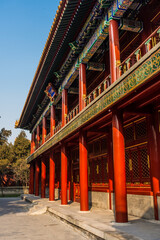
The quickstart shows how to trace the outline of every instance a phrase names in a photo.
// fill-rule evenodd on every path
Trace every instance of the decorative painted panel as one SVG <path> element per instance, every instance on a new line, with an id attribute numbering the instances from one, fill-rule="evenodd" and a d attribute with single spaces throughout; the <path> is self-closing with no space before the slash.
<path id="1" fill-rule="evenodd" d="M 83 51 L 78 58 L 68 74 L 67 75 L 58 91 L 60 94 L 64 87 L 66 88 L 70 88 L 69 87 L 75 79 L 77 77 L 80 63 L 88 63 L 91 58 L 109 34 L 109 21 L 113 18 L 120 19 L 131 4 L 132 4 L 133 0 L 115 0 L 113 4 L 106 14 L 98 28 L 96 30 L 91 38 L 87 44 L 84 48 Z"/>

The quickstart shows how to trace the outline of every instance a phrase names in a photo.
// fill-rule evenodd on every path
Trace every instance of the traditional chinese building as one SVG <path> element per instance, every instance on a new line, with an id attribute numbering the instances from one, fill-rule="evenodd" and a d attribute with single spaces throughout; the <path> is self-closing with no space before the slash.
<path id="1" fill-rule="evenodd" d="M 88 211 L 90 206 L 115 210 L 115 218 L 117 222 L 127 222 L 129 213 L 140 217 L 160 219 L 160 196 L 159 191 L 160 169 L 160 29 L 160 0 L 64 0 L 60 3 L 37 69 L 17 126 L 30 131 L 32 135 L 31 142 L 31 154 L 27 160 L 30 165 L 30 193 L 44 198 L 48 188 L 50 201 L 58 197 L 63 205 L 67 204 L 69 200 L 79 202 L 81 211 Z"/>

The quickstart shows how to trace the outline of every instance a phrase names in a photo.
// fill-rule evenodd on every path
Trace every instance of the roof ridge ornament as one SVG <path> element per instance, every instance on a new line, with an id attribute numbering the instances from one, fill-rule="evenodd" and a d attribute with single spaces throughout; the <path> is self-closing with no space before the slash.
<path id="1" fill-rule="evenodd" d="M 19 120 L 16 120 L 15 124 L 15 128 L 18 128 L 19 126 Z"/>

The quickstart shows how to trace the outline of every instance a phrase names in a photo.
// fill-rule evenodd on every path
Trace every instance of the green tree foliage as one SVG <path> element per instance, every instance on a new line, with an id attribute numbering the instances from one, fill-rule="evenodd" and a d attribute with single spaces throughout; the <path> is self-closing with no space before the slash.
<path id="1" fill-rule="evenodd" d="M 22 158 L 23 158 L 29 155 L 30 151 L 30 142 L 26 137 L 26 135 L 24 131 L 21 131 L 17 138 L 15 139 L 14 146 L 14 152 L 16 160 Z"/>
<path id="2" fill-rule="evenodd" d="M 2 144 L 7 143 L 9 135 L 10 137 L 11 135 L 12 134 L 10 130 L 5 130 L 7 129 L 3 128 L 0 130 L 0 145 L 4 145 Z"/>
<path id="3" fill-rule="evenodd" d="M 11 177 L 13 182 L 13 179 L 16 183 L 25 185 L 28 183 L 29 167 L 26 162 L 26 159 L 29 154 L 30 150 L 30 142 L 26 137 L 25 131 L 21 131 L 17 138 L 15 140 L 14 145 L 8 143 L 7 140 L 10 135 L 11 135 L 11 131 L 3 129 L 2 128 L 0 132 L 0 185 L 2 186 L 7 185 L 10 183 Z"/>
<path id="4" fill-rule="evenodd" d="M 13 167 L 14 177 L 17 183 L 18 182 L 19 182 L 24 185 L 27 185 L 28 181 L 29 173 L 29 167 L 27 164 L 26 159 L 30 152 L 30 142 L 26 137 L 26 135 L 24 131 L 21 131 L 17 138 L 15 140 L 13 148 L 14 149 L 14 153 L 15 161 L 12 167 Z"/>
<path id="5" fill-rule="evenodd" d="M 29 179 L 29 166 L 26 162 L 26 159 L 25 158 L 21 158 L 17 160 L 13 165 L 14 179 L 18 184 L 19 181 L 22 185 L 26 185 L 27 186 Z"/>
<path id="6" fill-rule="evenodd" d="M 12 171 L 12 167 L 11 165 L 14 158 L 13 150 L 13 146 L 12 144 L 8 144 L 7 140 L 7 136 L 6 139 L 1 145 L 0 143 L 0 186 L 7 185 L 9 182 L 13 172 Z M 11 131 L 5 130 L 8 133 L 5 135 L 9 136 L 10 132 Z M 2 133 L 4 133 L 4 129 L 3 128 L 0 132 Z M 5 136 L 3 134 L 1 135 Z M 2 141 L 2 138 L 1 139 Z M 4 138 L 3 139 L 4 141 Z"/>

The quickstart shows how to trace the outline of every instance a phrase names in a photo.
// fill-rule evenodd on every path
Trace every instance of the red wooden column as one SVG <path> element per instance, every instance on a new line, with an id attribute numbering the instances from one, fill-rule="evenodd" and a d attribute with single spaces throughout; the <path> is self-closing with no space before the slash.
<path id="1" fill-rule="evenodd" d="M 30 152 L 32 155 L 33 151 L 33 132 L 31 135 L 31 148 Z"/>
<path id="2" fill-rule="evenodd" d="M 38 159 L 37 158 L 35 165 L 35 196 L 39 196 L 39 182 L 40 178 L 39 180 L 40 174 L 40 168 Z"/>
<path id="3" fill-rule="evenodd" d="M 125 166 L 125 148 L 124 141 L 123 128 L 123 124 L 122 115 L 116 112 L 112 112 L 112 124 L 113 144 L 113 149 L 114 169 L 114 177 L 115 197 L 115 216 L 116 222 L 127 222 L 128 220 L 127 205 L 126 183 Z"/>
<path id="4" fill-rule="evenodd" d="M 62 144 L 61 149 L 61 204 L 63 205 L 67 205 L 67 155 L 66 146 L 63 142 Z"/>
<path id="5" fill-rule="evenodd" d="M 71 167 L 72 162 L 71 164 L 71 158 L 69 153 L 67 154 L 68 156 L 68 169 L 69 167 L 68 172 L 68 199 L 70 202 L 71 198 L 71 171 L 72 165 Z"/>
<path id="6" fill-rule="evenodd" d="M 34 152 L 35 148 L 35 132 L 33 132 L 31 136 L 31 154 Z"/>
<path id="7" fill-rule="evenodd" d="M 51 110 L 50 119 L 50 135 L 53 136 L 54 135 L 55 121 L 55 106 L 53 105 L 51 105 L 51 109 L 50 112 Z"/>
<path id="8" fill-rule="evenodd" d="M 34 194 L 34 164 L 32 161 L 30 164 L 30 176 L 29 189 L 29 194 Z"/>
<path id="9" fill-rule="evenodd" d="M 46 127 L 47 129 L 46 124 L 46 117 L 43 117 L 42 124 L 42 144 L 46 143 L 45 142 L 45 139 L 47 131 Z"/>
<path id="10" fill-rule="evenodd" d="M 110 20 L 109 25 L 109 43 L 110 61 L 110 67 L 111 79 L 111 83 L 115 82 L 117 80 L 118 76 L 118 71 L 117 67 L 119 63 L 120 65 L 120 51 L 119 40 L 118 23 L 116 20 Z"/>
<path id="11" fill-rule="evenodd" d="M 46 162 L 44 158 L 41 160 L 41 198 L 45 198 L 46 183 Z"/>
<path id="12" fill-rule="evenodd" d="M 87 133 L 82 130 L 80 130 L 79 135 L 79 155 L 80 173 L 80 210 L 83 211 L 87 211 L 89 210 L 88 195 L 88 170 L 87 153 Z"/>
<path id="13" fill-rule="evenodd" d="M 40 139 L 40 126 L 38 124 L 37 129 L 37 144 L 39 147 Z"/>
<path id="14" fill-rule="evenodd" d="M 109 208 L 112 209 L 112 202 L 111 193 L 113 193 L 113 181 L 114 177 L 113 164 L 113 151 L 112 136 L 112 130 L 111 127 L 109 132 L 108 139 L 108 156 L 109 154 L 108 159 L 108 169 L 109 185 Z"/>
<path id="15" fill-rule="evenodd" d="M 79 69 L 79 112 L 85 107 L 85 103 L 84 101 L 86 97 L 86 65 L 82 63 L 81 62 Z"/>
<path id="16" fill-rule="evenodd" d="M 154 211 L 155 219 L 158 220 L 158 210 L 157 195 L 158 191 L 159 193 L 160 173 L 159 148 L 159 127 L 158 125 L 159 121 L 158 116 L 158 111 L 154 113 L 150 116 L 149 125 L 149 147 L 150 153 L 151 171 L 151 177 L 153 192 L 154 207 Z"/>
<path id="17" fill-rule="evenodd" d="M 67 90 L 65 89 L 63 89 L 62 94 L 62 128 L 66 123 L 66 117 L 68 113 L 67 98 Z"/>
<path id="18" fill-rule="evenodd" d="M 50 201 L 54 201 L 55 199 L 55 163 L 54 158 L 53 151 L 51 151 L 50 156 L 50 168 L 49 183 L 49 199 Z"/>

